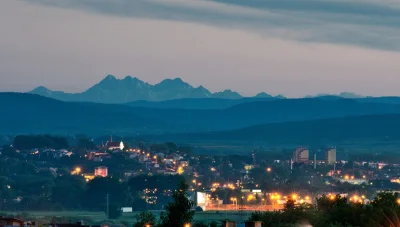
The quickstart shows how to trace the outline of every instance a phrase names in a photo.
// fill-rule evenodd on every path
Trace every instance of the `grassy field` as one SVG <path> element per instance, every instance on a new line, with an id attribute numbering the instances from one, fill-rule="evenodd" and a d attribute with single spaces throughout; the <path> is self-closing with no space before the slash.
<path id="1" fill-rule="evenodd" d="M 240 212 L 236 211 L 226 211 L 228 212 L 222 211 L 218 212 L 214 211 L 210 211 L 208 212 L 196 212 L 194 218 L 195 222 L 198 221 L 202 222 L 221 221 L 227 219 L 239 222 L 242 221 L 247 220 L 251 214 L 251 212 L 247 211 Z M 31 216 L 35 218 L 39 218 L 52 217 L 54 216 L 59 217 L 76 217 L 89 218 L 96 222 L 96 223 L 100 223 L 106 220 L 106 215 L 101 212 L 74 211 L 65 211 L 59 212 L 53 211 L 39 212 L 33 211 L 31 212 L 26 212 Z M 112 221 L 116 223 L 121 222 L 125 222 L 129 223 L 129 227 L 130 226 L 137 221 L 135 217 L 139 212 L 134 212 L 132 213 L 125 213 L 117 220 Z M 152 211 L 156 216 L 156 218 L 160 216 L 161 211 Z"/>

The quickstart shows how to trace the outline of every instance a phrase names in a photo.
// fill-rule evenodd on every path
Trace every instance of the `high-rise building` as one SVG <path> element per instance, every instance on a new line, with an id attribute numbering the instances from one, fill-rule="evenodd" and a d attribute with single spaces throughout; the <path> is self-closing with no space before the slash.
<path id="1" fill-rule="evenodd" d="M 332 149 L 328 149 L 325 153 L 325 159 L 327 164 L 332 164 L 336 163 L 336 148 L 330 148 Z"/>
<path id="2" fill-rule="evenodd" d="M 309 161 L 309 149 L 307 148 L 302 147 L 298 147 L 293 153 L 293 162 L 304 163 L 308 163 Z"/>

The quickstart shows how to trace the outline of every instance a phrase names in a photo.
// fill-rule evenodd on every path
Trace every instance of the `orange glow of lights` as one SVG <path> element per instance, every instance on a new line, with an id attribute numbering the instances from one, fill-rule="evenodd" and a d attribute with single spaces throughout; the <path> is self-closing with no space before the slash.
<path id="1" fill-rule="evenodd" d="M 247 197 L 247 201 L 251 201 L 255 199 L 254 195 L 250 195 Z"/>
<path id="2" fill-rule="evenodd" d="M 178 167 L 177 173 L 180 174 L 182 174 L 184 171 L 182 167 Z"/>

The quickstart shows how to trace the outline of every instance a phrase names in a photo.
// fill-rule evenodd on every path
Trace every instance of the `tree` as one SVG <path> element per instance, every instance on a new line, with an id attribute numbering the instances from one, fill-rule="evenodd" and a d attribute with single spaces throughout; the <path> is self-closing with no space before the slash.
<path id="1" fill-rule="evenodd" d="M 87 183 L 87 188 L 84 196 L 83 201 L 87 208 L 95 210 L 103 210 L 100 208 L 105 207 L 106 203 L 107 193 L 109 197 L 109 200 L 119 205 L 130 205 L 125 203 L 127 200 L 131 200 L 128 189 L 126 184 L 122 182 L 122 184 L 117 178 L 105 177 L 106 178 L 101 177 L 97 177 Z"/>
<path id="2" fill-rule="evenodd" d="M 144 211 L 136 215 L 136 218 L 137 222 L 132 226 L 135 227 L 143 227 L 147 225 L 154 226 L 156 225 L 156 216 L 152 213 L 148 211 Z"/>
<path id="3" fill-rule="evenodd" d="M 399 194 L 398 193 L 386 192 L 381 192 L 379 193 L 378 193 L 374 200 L 371 203 L 372 206 L 376 209 L 376 208 L 385 209 L 389 209 L 398 210 L 399 208 L 398 198 Z"/>
<path id="4" fill-rule="evenodd" d="M 368 226 L 373 227 L 400 227 L 400 221 L 399 214 L 397 213 L 393 210 L 387 210 L 385 211 L 381 209 L 379 211 L 375 211 L 369 220 L 368 225 Z"/>
<path id="5" fill-rule="evenodd" d="M 132 147 L 130 143 L 128 142 L 124 142 L 124 150 L 127 151 L 131 149 Z"/>
<path id="6" fill-rule="evenodd" d="M 83 197 L 85 188 L 85 182 L 83 177 L 77 176 L 65 175 L 57 178 L 54 182 L 54 184 L 51 189 L 51 201 L 58 204 L 62 204 L 63 208 L 70 209 L 77 209 L 81 207 Z"/>
<path id="7" fill-rule="evenodd" d="M 188 195 L 187 192 L 188 188 L 188 184 L 184 181 L 182 181 L 177 189 L 174 191 L 173 196 L 174 201 L 170 203 L 166 206 L 166 212 L 162 214 L 160 218 L 162 227 L 183 227 L 186 223 L 190 223 L 193 221 L 194 213 L 195 213 L 192 209 L 194 203 L 188 199 Z"/>
<path id="8" fill-rule="evenodd" d="M 46 135 L 19 135 L 14 138 L 13 145 L 16 149 L 23 150 L 28 150 L 36 148 L 48 148 L 59 149 L 68 148 L 69 146 L 67 141 L 65 137 L 61 137 Z"/>
<path id="9" fill-rule="evenodd" d="M 167 146 L 170 153 L 175 152 L 179 149 L 178 148 L 176 144 L 172 142 L 166 142 L 165 145 Z"/>
<path id="10" fill-rule="evenodd" d="M 203 222 L 197 222 L 193 224 L 193 227 L 208 227 L 208 225 Z"/>
<path id="11" fill-rule="evenodd" d="M 87 138 L 80 138 L 78 142 L 78 143 L 77 147 L 81 149 L 85 149 L 90 150 L 96 149 L 96 146 L 94 142 Z"/>

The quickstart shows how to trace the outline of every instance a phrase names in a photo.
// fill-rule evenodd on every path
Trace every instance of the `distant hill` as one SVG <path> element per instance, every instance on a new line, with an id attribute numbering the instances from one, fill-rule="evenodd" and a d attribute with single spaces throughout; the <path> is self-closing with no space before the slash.
<path id="1" fill-rule="evenodd" d="M 188 142 L 211 141 L 237 141 L 250 143 L 259 142 L 266 143 L 283 144 L 288 143 L 314 145 L 329 144 L 346 141 L 348 142 L 355 141 L 400 141 L 400 135 L 398 132 L 400 125 L 400 114 L 389 114 L 385 115 L 370 115 L 335 118 L 324 119 L 308 121 L 300 121 L 259 125 L 228 131 L 197 133 L 160 135 L 157 139 L 171 140 Z"/>
<path id="2" fill-rule="evenodd" d="M 0 93 L 0 100 L 5 107 L 0 112 L 0 134 L 27 133 L 87 133 L 104 134 L 108 133 L 121 134 L 182 132 L 216 131 L 230 130 L 262 124 L 295 121 L 301 121 L 340 117 L 380 114 L 400 114 L 400 105 L 383 103 L 366 103 L 350 99 L 263 99 L 259 98 L 241 100 L 239 104 L 225 102 L 228 108 L 198 109 L 188 100 L 186 105 L 192 105 L 193 108 L 155 108 L 151 106 L 132 106 L 121 104 L 104 104 L 81 102 L 65 102 L 36 95 L 20 93 Z M 215 105 L 219 105 L 221 100 L 217 99 Z M 198 99 L 195 104 L 200 104 L 202 99 Z M 180 102 L 177 106 L 185 105 Z"/>
<path id="3" fill-rule="evenodd" d="M 169 125 L 162 121 L 137 115 L 130 107 L 122 105 L 100 104 L 77 102 L 64 102 L 36 95 L 23 93 L 0 93 L 0 100 L 6 108 L 3 108 L 0 112 L 0 133 L 5 134 L 42 133 L 57 133 L 61 134 L 76 133 L 85 133 L 98 135 L 102 135 L 114 132 L 117 133 L 135 133 L 146 132 L 144 133 L 154 132 L 161 128 L 169 131 Z"/>
<path id="4" fill-rule="evenodd" d="M 274 97 L 264 92 L 260 92 L 262 93 L 258 93 L 255 97 L 256 98 L 274 98 Z M 275 97 L 278 98 L 279 98 L 279 96 Z"/>
<path id="5" fill-rule="evenodd" d="M 134 107 L 142 107 L 157 108 L 172 109 L 170 108 L 177 109 L 218 109 L 222 110 L 236 105 L 249 102 L 260 101 L 260 100 L 265 101 L 271 101 L 277 99 L 272 97 L 268 98 L 264 98 L 258 97 L 260 98 L 248 98 L 234 99 L 212 98 L 213 99 L 207 98 L 200 98 L 182 99 L 178 99 L 162 101 L 145 101 L 143 100 L 130 102 L 125 104 Z"/>
<path id="6" fill-rule="evenodd" d="M 319 94 L 315 96 L 307 96 L 304 98 L 324 97 L 325 96 L 333 96 L 343 98 L 353 99 L 366 98 L 366 96 L 359 95 L 355 93 L 351 92 L 342 92 L 336 95 L 337 94 Z"/>
<path id="7" fill-rule="evenodd" d="M 146 83 L 135 77 L 128 76 L 123 79 L 118 79 L 111 75 L 109 75 L 101 81 L 84 92 L 71 94 L 60 91 L 53 91 L 45 87 L 40 86 L 29 92 L 30 93 L 63 101 L 78 101 L 102 103 L 124 103 L 141 100 L 148 101 L 159 101 L 179 99 L 208 98 L 231 99 L 239 99 L 244 98 L 238 93 L 231 90 L 227 90 L 220 92 L 212 93 L 202 86 L 194 87 L 178 78 L 172 79 L 166 79 L 157 84 L 153 85 Z M 271 96 L 263 92 L 262 97 L 269 97 Z"/>
<path id="8" fill-rule="evenodd" d="M 357 101 L 367 103 L 378 103 L 395 104 L 400 104 L 400 97 L 391 97 L 387 96 L 389 97 L 370 97 L 360 98 L 356 99 Z"/>
<path id="9" fill-rule="evenodd" d="M 400 105 L 400 97 L 369 97 L 353 99 L 349 99 L 331 95 L 329 96 L 319 96 L 314 98 L 292 99 L 288 99 L 284 97 L 275 96 L 275 97 L 267 95 L 260 94 L 254 97 L 235 99 L 231 99 L 215 98 L 211 99 L 207 98 L 197 98 L 179 99 L 160 101 L 148 101 L 142 100 L 126 103 L 126 105 L 137 107 L 160 108 L 169 109 L 167 108 L 182 109 L 224 109 L 232 107 L 236 105 L 247 103 L 256 102 L 260 102 L 277 101 L 280 103 L 289 102 L 291 101 L 283 101 L 286 100 L 298 100 L 294 102 L 308 102 L 306 100 L 319 100 L 332 101 L 343 100 L 340 102 L 347 103 L 353 103 L 354 100 L 358 103 L 393 104 Z M 382 113 L 386 113 L 385 109 Z M 348 102 L 344 101 L 348 99 Z"/>

